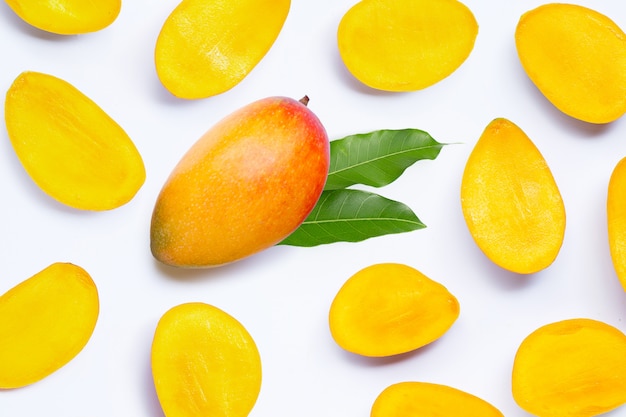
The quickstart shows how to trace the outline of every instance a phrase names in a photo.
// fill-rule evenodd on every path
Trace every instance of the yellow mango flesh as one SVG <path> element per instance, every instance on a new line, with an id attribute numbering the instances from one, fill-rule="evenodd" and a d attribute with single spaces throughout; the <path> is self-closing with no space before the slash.
<path id="1" fill-rule="evenodd" d="M 570 319 L 549 324 L 539 328 L 523 340 L 515 356 L 512 374 L 512 389 L 513 397 L 520 407 L 534 415 L 542 417 L 590 417 L 607 412 L 626 403 L 626 335 L 616 328 L 605 323 L 589 319 Z"/>
<path id="2" fill-rule="evenodd" d="M 397 383 L 389 386 L 381 392 L 374 402 L 371 410 L 370 417 L 406 417 L 410 416 L 435 417 L 451 417 L 455 416 L 472 417 L 504 417 L 502 413 L 491 404 L 480 398 L 455 388 L 439 384 L 409 381 Z"/>
<path id="3" fill-rule="evenodd" d="M 567 115 L 586 122 L 602 124 L 616 120 L 626 112 L 626 35 L 617 24 L 605 15 L 585 7 L 571 4 L 549 3 L 522 14 L 514 34 L 518 55 L 524 70 L 535 85 L 554 106 Z"/>
<path id="4" fill-rule="evenodd" d="M 220 94 L 232 88 L 244 79 L 262 59 L 267 53 L 277 38 L 287 17 L 290 7 L 290 0 L 183 0 L 170 14 L 161 28 L 155 47 L 155 63 L 158 76 L 165 88 L 175 96 L 186 99 L 200 99 Z"/>
<path id="5" fill-rule="evenodd" d="M 30 177 L 45 193 L 63 204 L 79 209 L 100 211 L 117 208 L 131 200 L 144 183 L 146 174 L 142 158 L 135 146 L 124 130 L 94 102 L 69 83 L 51 75 L 29 71 L 19 75 L 7 91 L 5 103 L 5 119 L 8 135 L 19 160 Z"/>
<path id="6" fill-rule="evenodd" d="M 25 22 L 39 29 L 49 32 L 62 35 L 73 35 L 99 31 L 113 23 L 119 15 L 121 8 L 121 0 L 98 0 L 94 1 L 76 0 L 5 0 L 8 6 Z"/>
<path id="7" fill-rule="evenodd" d="M 620 282 L 626 292 L 626 158 L 622 158 L 615 167 L 610 178 L 607 197 L 607 211 L 608 239 L 611 257 L 615 271 Z"/>
<path id="8" fill-rule="evenodd" d="M 274 245 L 294 231 L 312 210 L 320 196 L 328 174 L 329 158 L 329 144 L 326 132 L 319 120 L 303 103 L 285 97 L 271 97 L 256 101 L 232 113 L 214 126 L 193 145 L 174 169 L 161 190 L 153 211 L 150 240 L 152 252 L 155 258 L 166 264 L 183 267 L 213 267 L 237 261 Z"/>
<path id="9" fill-rule="evenodd" d="M 500 118 L 492 121 L 485 129 L 468 158 L 462 178 L 461 191 L 461 202 L 463 214 L 469 230 L 479 248 L 496 264 L 515 273 L 526 274 L 537 272 L 547 267 L 554 261 L 560 250 L 564 237 L 566 218 L 564 206 L 558 187 L 544 158 L 533 142 L 518 126 L 507 120 Z"/>
<path id="10" fill-rule="evenodd" d="M 96 286 L 87 272 L 78 266 L 67 263 L 55 263 L 14 287 L 0 297 L 0 389 L 20 388 L 41 380 L 70 362 L 85 346 L 93 333 L 99 313 L 99 300 Z"/>
<path id="11" fill-rule="evenodd" d="M 339 24 L 337 34 L 338 49 L 345 65 L 352 75 L 362 83 L 374 89 L 399 92 L 419 90 L 431 86 L 452 74 L 469 56 L 473 48 L 478 32 L 478 25 L 472 11 L 457 0 L 362 0 L 346 12 Z"/>
<path id="12" fill-rule="evenodd" d="M 159 321 L 153 339 L 151 358 L 153 378 L 158 398 L 164 413 L 168 417 L 193 417 L 200 416 L 223 417 L 246 417 L 252 409 L 260 391 L 262 373 L 260 356 L 254 341 L 243 325 L 230 315 L 215 307 L 204 303 L 186 303 L 174 307 L 165 313 Z"/>
<path id="13" fill-rule="evenodd" d="M 364 356 L 377 357 L 389 356 L 408 352 L 421 347 L 439 338 L 451 327 L 458 317 L 460 308 L 457 299 L 442 285 L 432 280 L 413 268 L 402 264 L 384 263 L 372 265 L 361 270 L 348 279 L 336 294 L 329 311 L 329 323 L 331 334 L 338 345 L 347 351 Z"/>

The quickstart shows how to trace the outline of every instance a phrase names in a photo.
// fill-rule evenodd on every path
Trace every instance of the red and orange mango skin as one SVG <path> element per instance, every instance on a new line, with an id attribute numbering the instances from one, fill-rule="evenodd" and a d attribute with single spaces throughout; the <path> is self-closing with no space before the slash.
<path id="1" fill-rule="evenodd" d="M 170 265 L 182 267 L 213 267 L 233 262 L 254 254 L 278 243 L 298 227 L 314 207 L 322 191 L 328 174 L 329 160 L 329 141 L 325 130 L 318 118 L 300 101 L 283 97 L 271 97 L 256 101 L 236 111 L 219 122 L 195 143 L 176 166 L 160 192 L 154 208 L 151 226 L 151 250 L 156 259 Z"/>

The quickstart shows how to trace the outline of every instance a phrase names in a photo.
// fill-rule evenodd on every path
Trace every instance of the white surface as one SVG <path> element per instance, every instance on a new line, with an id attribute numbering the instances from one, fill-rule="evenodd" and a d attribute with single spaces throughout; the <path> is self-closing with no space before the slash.
<path id="1" fill-rule="evenodd" d="M 409 380 L 440 382 L 477 395 L 500 409 L 508 417 L 529 416 L 514 403 L 509 389 L 512 360 L 520 341 L 539 325 L 580 316 L 602 320 L 625 331 L 626 297 L 612 269 L 606 237 L 605 199 L 609 176 L 617 161 L 626 154 L 626 119 L 607 126 L 590 126 L 562 115 L 539 94 L 519 66 L 512 36 L 519 16 L 542 1 L 466 0 L 480 26 L 475 48 L 467 61 L 452 76 L 423 91 L 400 94 L 379 93 L 361 86 L 344 70 L 335 45 L 337 22 L 356 0 L 294 0 L 286 24 L 270 52 L 242 83 L 220 96 L 197 101 L 176 100 L 158 83 L 153 64 L 154 45 L 160 26 L 179 0 L 126 0 L 116 22 L 95 34 L 67 37 L 52 36 L 27 26 L 2 2 L 0 6 L 0 89 L 5 91 L 22 70 L 36 70 L 64 78 L 94 100 L 128 132 L 142 154 L 148 171 L 146 183 L 131 203 L 108 213 L 79 212 L 54 202 L 33 185 L 13 153 L 4 128 L 0 134 L 0 294 L 55 261 L 68 261 L 82 266 L 92 275 L 99 289 L 102 309 L 94 335 L 84 350 L 60 371 L 24 389 L 0 391 L 0 417 L 163 416 L 153 389 L 149 363 L 150 345 L 157 320 L 170 306 L 189 301 L 205 301 L 226 310 L 245 325 L 260 347 L 264 371 L 262 391 L 250 416 L 365 417 L 378 393 L 392 383 Z M 233 265 L 212 270 L 188 271 L 161 266 L 150 256 L 148 231 L 152 207 L 161 185 L 185 150 L 220 118 L 253 100 L 276 94 L 299 98 L 307 93 L 310 107 L 325 125 L 331 139 L 382 128 L 420 128 L 441 142 L 461 142 L 444 148 L 437 160 L 417 162 L 395 183 L 377 192 L 408 204 L 429 228 L 409 233 L 382 237 L 355 244 L 335 244 L 313 248 L 276 247 Z M 561 189 L 568 215 L 565 240 L 557 260 L 546 271 L 530 276 L 517 276 L 492 265 L 476 247 L 463 221 L 459 199 L 460 176 L 473 145 L 491 119 L 505 116 L 523 128 L 543 153 Z M 401 262 L 414 267 L 446 286 L 460 300 L 461 314 L 454 326 L 438 341 L 409 355 L 377 360 L 361 358 L 342 351 L 331 339 L 327 325 L 327 308 L 344 280 L 361 268 L 377 262 Z M 606 14 L 626 29 L 626 6 L 621 0 L 578 1 Z M 610 413 L 611 417 L 626 416 L 626 407 Z"/>

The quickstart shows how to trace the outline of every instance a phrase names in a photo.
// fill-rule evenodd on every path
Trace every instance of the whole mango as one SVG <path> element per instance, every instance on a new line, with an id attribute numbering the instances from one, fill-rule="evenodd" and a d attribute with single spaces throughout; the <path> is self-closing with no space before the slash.
<path id="1" fill-rule="evenodd" d="M 329 141 L 325 129 L 315 114 L 306 106 L 307 98 L 300 101 L 284 97 L 269 97 L 251 103 L 226 117 L 209 130 L 188 150 L 165 183 L 157 199 L 152 216 L 150 236 L 152 255 L 165 264 L 182 267 L 212 267 L 234 262 L 275 245 L 295 230 L 313 209 L 325 185 L 329 166 Z"/>

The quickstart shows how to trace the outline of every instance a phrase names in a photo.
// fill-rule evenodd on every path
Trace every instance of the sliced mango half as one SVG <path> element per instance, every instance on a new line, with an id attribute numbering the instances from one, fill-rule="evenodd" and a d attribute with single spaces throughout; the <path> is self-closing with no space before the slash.
<path id="1" fill-rule="evenodd" d="M 267 53 L 276 40 L 287 17 L 290 7 L 290 0 L 183 0 L 166 19 L 158 36 L 155 48 L 155 62 L 157 74 L 164 87 L 175 96 L 184 99 L 200 99 L 220 94 L 236 86 L 251 72 Z"/>
<path id="2" fill-rule="evenodd" d="M 547 99 L 558 109 L 573 118 L 592 123 L 601 124 L 612 122 L 622 116 L 626 111 L 626 35 L 620 27 L 607 16 L 592 9 L 578 5 L 562 3 L 548 3 L 524 13 L 519 20 L 515 33 L 516 47 L 520 61 L 529 78 Z"/>
<path id="3" fill-rule="evenodd" d="M 411 416 L 436 417 L 453 416 L 476 417 L 505 417 L 498 409 L 486 401 L 474 395 L 447 385 L 416 381 L 408 381 L 393 384 L 384 389 L 375 400 L 371 410 L 370 417 L 404 417 Z"/>
<path id="4" fill-rule="evenodd" d="M 399 92 L 424 89 L 448 77 L 464 63 L 473 49 L 478 32 L 478 24 L 471 10 L 464 4 L 456 0 L 361 0 L 345 13 L 339 24 L 337 34 L 337 42 L 340 55 L 347 69 L 357 80 L 374 89 Z"/>
<path id="5" fill-rule="evenodd" d="M 427 277 L 419 271 L 407 265 L 394 263 L 380 263 L 363 268 L 348 279 L 336 294 L 329 311 L 329 323 L 331 334 L 338 345 L 347 351 L 364 356 L 381 357 L 405 353 L 429 344 L 446 333 L 459 316 L 460 309 L 458 301 L 443 285 Z"/>
<path id="6" fill-rule="evenodd" d="M 252 409 L 260 392 L 261 380 L 261 359 L 255 342 L 243 325 L 233 317 L 219 308 L 200 302 L 190 302 L 173 307 L 164 314 L 158 322 L 153 341 L 151 357 L 152 371 L 156 392 L 165 416 L 182 417 L 213 416 L 246 417 Z"/>
<path id="7" fill-rule="evenodd" d="M 551 323 L 538 328 L 525 338 L 520 345 L 515 356 L 512 373 L 512 391 L 513 397 L 520 407 L 536 416 L 560 416 L 590 417 L 605 413 L 626 403 L 626 336 L 618 329 L 601 321 L 585 318 L 574 318 Z"/>
<path id="8" fill-rule="evenodd" d="M 609 181 L 607 197 L 607 210 L 608 240 L 611 257 L 615 272 L 624 290 L 626 291 L 626 158 L 622 158 L 614 168 Z"/>
<path id="9" fill-rule="evenodd" d="M 93 101 L 68 82 L 49 74 L 27 71 L 18 76 L 8 90 L 5 103 L 5 119 L 8 135 L 18 158 L 31 179 L 47 194 L 63 204 L 79 209 L 100 211 L 113 209 L 125 204 L 133 198 L 145 181 L 145 169 L 142 157 L 126 132 Z"/>
<path id="10" fill-rule="evenodd" d="M 96 285 L 88 273 L 80 267 L 69 263 L 54 263 L 11 289 L 0 297 L 0 389 L 10 389 L 23 387 L 41 380 L 53 373 L 71 361 L 86 346 L 95 328 L 99 313 L 99 300 Z"/>
<path id="11" fill-rule="evenodd" d="M 121 10 L 121 0 L 93 0 L 89 1 L 81 0 L 5 0 L 8 6 L 24 21 L 34 27 L 49 32 L 62 35 L 73 35 L 94 32 L 104 29 L 115 21 Z"/>
<path id="12" fill-rule="evenodd" d="M 538 272 L 552 264 L 560 250 L 564 237 L 566 221 L 565 207 L 557 184 L 545 159 L 531 139 L 515 124 L 505 118 L 497 118 L 488 125 L 475 145 L 466 163 L 461 184 L 461 206 L 468 229 L 478 246 L 488 258 L 501 267 L 516 273 L 527 274 Z"/>

